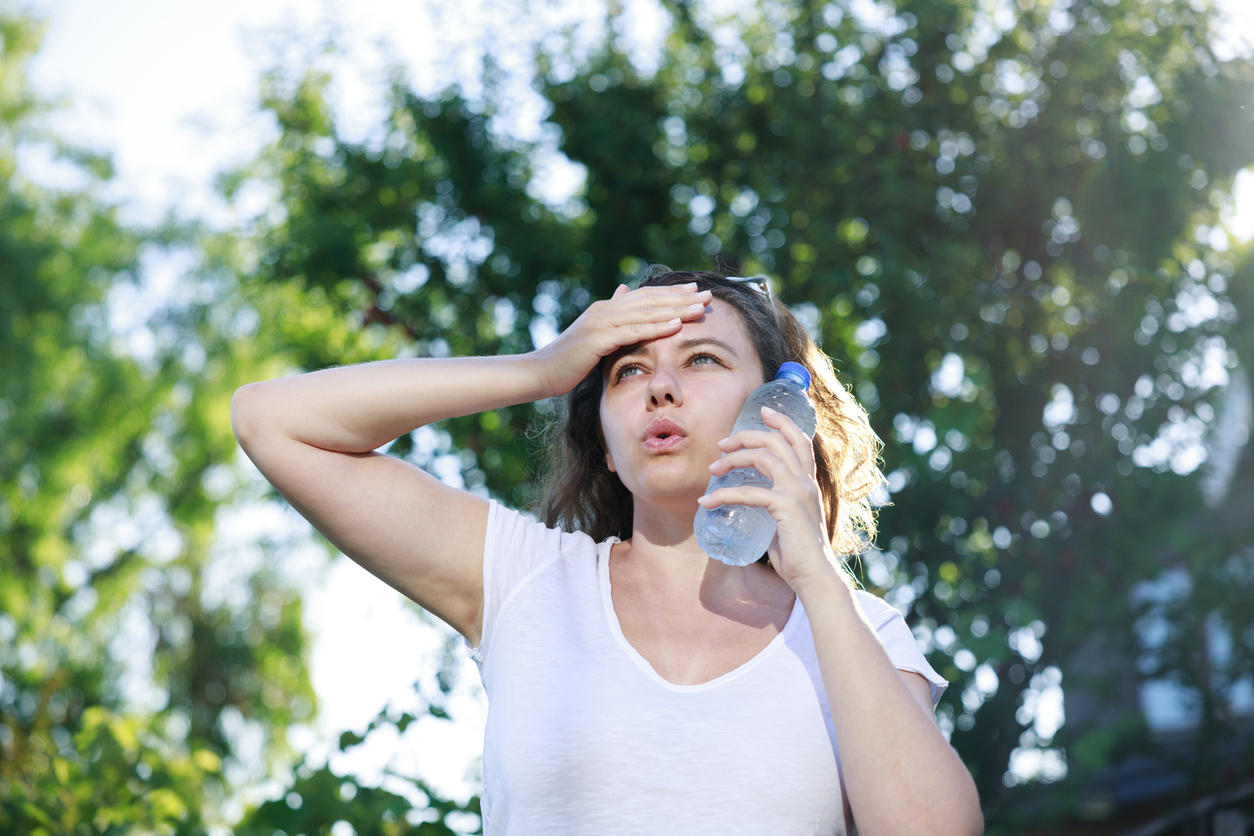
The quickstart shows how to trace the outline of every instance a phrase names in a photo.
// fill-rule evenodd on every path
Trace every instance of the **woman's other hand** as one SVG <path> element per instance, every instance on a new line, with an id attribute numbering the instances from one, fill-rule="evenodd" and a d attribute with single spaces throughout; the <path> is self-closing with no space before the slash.
<path id="1" fill-rule="evenodd" d="M 767 552 L 776 571 L 796 592 L 813 580 L 830 578 L 836 567 L 826 526 L 823 500 L 816 476 L 816 464 L 811 440 L 786 414 L 762 407 L 763 422 L 779 432 L 746 430 L 733 434 L 718 444 L 725 455 L 710 466 L 711 476 L 722 476 L 734 469 L 751 467 L 773 482 L 773 488 L 756 486 L 724 487 L 704 496 L 699 501 L 706 509 L 726 504 L 766 508 L 777 523 L 777 533 Z"/>
<path id="2" fill-rule="evenodd" d="M 538 373 L 549 396 L 564 395 L 576 386 L 602 359 L 620 348 L 648 340 L 669 336 L 679 331 L 683 322 L 701 318 L 712 297 L 710 291 L 698 291 L 695 283 L 683 285 L 647 287 L 632 291 L 621 284 L 610 299 L 594 302 L 553 342 L 533 352 L 530 357 L 539 363 Z"/>

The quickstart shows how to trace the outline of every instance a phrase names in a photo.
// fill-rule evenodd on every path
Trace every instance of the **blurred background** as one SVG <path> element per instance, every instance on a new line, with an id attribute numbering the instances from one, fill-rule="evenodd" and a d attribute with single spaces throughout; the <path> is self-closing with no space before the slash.
<path id="1" fill-rule="evenodd" d="M 0 2 L 0 830 L 17 833 L 476 833 L 479 750 L 485 706 L 460 639 L 327 547 L 267 486 L 234 445 L 227 413 L 233 389 L 252 380 L 385 357 L 522 352 L 548 342 L 587 304 L 655 263 L 765 274 L 832 356 L 885 442 L 880 541 L 856 564 L 864 585 L 902 610 L 933 665 L 951 681 L 937 718 L 977 780 L 990 833 L 1246 834 L 1254 825 L 1254 409 L 1249 373 L 1254 357 L 1254 12 L 1239 0 L 936 0 L 528 2 L 524 0 L 186 3 Z M 389 447 L 447 482 L 527 508 L 541 452 L 531 439 L 553 408 L 544 401 L 425 427 Z"/>

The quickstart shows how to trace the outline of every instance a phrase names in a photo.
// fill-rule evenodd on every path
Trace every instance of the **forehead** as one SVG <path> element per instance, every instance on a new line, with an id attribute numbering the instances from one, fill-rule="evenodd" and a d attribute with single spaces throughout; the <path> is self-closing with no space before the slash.
<path id="1" fill-rule="evenodd" d="M 746 364 L 758 361 L 756 348 L 750 339 L 739 311 L 731 305 L 715 297 L 706 308 L 706 312 L 700 319 L 684 322 L 679 332 L 675 334 L 626 346 L 606 357 L 604 365 L 607 369 L 620 358 L 650 353 L 664 344 L 681 350 L 702 345 L 721 347 Z"/>

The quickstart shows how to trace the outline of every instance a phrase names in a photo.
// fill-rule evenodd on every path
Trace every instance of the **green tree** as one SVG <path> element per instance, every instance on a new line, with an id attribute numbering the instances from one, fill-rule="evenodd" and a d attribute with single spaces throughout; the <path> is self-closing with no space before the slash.
<path id="1" fill-rule="evenodd" d="M 1134 683 L 1145 676 L 1178 682 L 1197 697 L 1199 730 L 1180 767 L 1195 792 L 1249 772 L 1250 753 L 1218 746 L 1234 732 L 1233 684 L 1254 675 L 1248 569 L 1254 457 L 1228 419 L 1227 377 L 1252 356 L 1250 260 L 1215 231 L 1234 171 L 1251 162 L 1250 63 L 1217 61 L 1211 49 L 1212 10 L 1204 4 L 1107 0 L 985 9 L 960 0 L 932 0 L 893 7 L 760 3 L 725 21 L 700 4 L 668 2 L 672 25 L 658 72 L 645 76 L 613 44 L 572 73 L 568 56 L 543 55 L 537 80 L 566 155 L 588 169 L 585 190 L 564 206 L 549 206 L 527 189 L 543 153 L 494 129 L 493 71 L 485 100 L 426 99 L 396 81 L 389 120 L 365 147 L 340 138 L 317 71 L 272 74 L 265 103 L 280 126 L 280 139 L 226 189 L 257 179 L 280 194 L 281 214 L 243 235 L 125 229 L 98 195 L 108 161 L 62 149 L 84 186 L 65 194 L 20 183 L 13 163 L 20 142 L 55 141 L 31 129 L 38 107 L 21 85 L 38 30 L 26 19 L 0 19 L 0 369 L 0 828 L 20 832 L 203 831 L 247 772 L 237 747 L 239 728 L 259 730 L 271 769 L 287 763 L 284 728 L 312 711 L 297 598 L 278 570 L 285 543 L 265 541 L 245 556 L 217 530 L 221 513 L 249 497 L 226 419 L 229 394 L 242 381 L 397 354 L 523 352 L 650 262 L 764 272 L 822 339 L 885 439 L 893 502 L 881 511 L 881 540 L 861 563 L 868 585 L 902 607 L 951 685 L 939 718 L 978 780 L 992 832 L 1016 832 L 1027 815 L 1071 815 L 1087 776 L 1131 752 L 1162 752 L 1137 711 Z M 472 827 L 478 803 L 450 804 L 419 781 L 404 796 L 301 764 L 285 797 L 247 811 L 239 832 L 325 832 L 341 820 L 360 832 L 440 832 Z M 392 449 L 456 483 L 526 506 L 537 434 L 553 407 L 544 403 L 458 419 L 399 440 Z M 144 258 L 186 258 L 180 303 L 162 305 L 129 336 L 110 327 L 108 314 L 141 297 Z M 1067 689 L 1067 724 L 1051 738 L 1033 712 L 1059 679 Z M 156 697 L 137 700 L 117 636 L 137 646 Z M 1204 478 L 1198 464 L 1207 437 L 1236 461 Z M 224 587 L 219 570 L 233 559 L 244 568 Z M 385 711 L 371 728 L 413 722 Z"/>
<path id="2" fill-rule="evenodd" d="M 155 306 L 154 314 L 124 334 L 109 324 L 112 313 L 148 306 L 142 276 L 145 261 L 191 253 L 188 232 L 129 230 L 99 195 L 110 174 L 109 161 L 60 147 L 60 159 L 81 181 L 73 190 L 38 189 L 18 176 L 14 155 L 23 144 L 59 145 L 37 127 L 43 107 L 25 90 L 25 64 L 38 46 L 40 27 L 28 18 L 0 14 L 0 830 L 9 833 L 53 834 L 129 831 L 199 833 L 221 818 L 221 803 L 242 763 L 235 731 L 246 726 L 259 732 L 271 757 L 283 757 L 285 726 L 312 711 L 312 696 L 304 666 L 300 603 L 289 583 L 268 567 L 235 579 L 240 594 L 222 596 L 209 574 L 224 559 L 214 520 L 232 497 L 230 464 L 236 453 L 227 413 L 232 389 L 260 372 L 233 317 L 240 307 L 217 297 L 230 284 L 207 268 L 188 282 L 191 302 Z"/>
<path id="3" fill-rule="evenodd" d="M 485 100 L 425 99 L 397 81 L 387 122 L 365 147 L 341 139 L 323 94 L 328 78 L 315 70 L 271 76 L 267 101 L 282 136 L 258 163 L 228 185 L 261 179 L 281 195 L 283 220 L 259 229 L 240 275 L 267 327 L 277 326 L 303 369 L 335 362 L 337 341 L 301 323 L 306 307 L 405 339 L 409 354 L 521 352 L 653 261 L 688 268 L 720 259 L 743 274 L 769 272 L 778 290 L 815 329 L 884 437 L 893 501 L 881 510 L 881 540 L 861 563 L 868 585 L 905 608 L 935 666 L 952 681 L 939 718 L 978 780 L 992 832 L 1014 832 L 1026 814 L 1072 815 L 1086 777 L 1131 751 L 1156 751 L 1136 704 L 1135 681 L 1153 675 L 1194 689 L 1201 725 L 1184 770 L 1194 793 L 1250 768 L 1248 751 L 1223 761 L 1215 744 L 1232 731 L 1231 685 L 1254 670 L 1249 641 L 1248 507 L 1254 458 L 1241 446 L 1234 478 L 1206 504 L 1199 489 L 1201 450 L 1222 421 L 1224 382 L 1251 352 L 1249 254 L 1214 232 L 1235 171 L 1253 162 L 1250 62 L 1217 60 L 1211 46 L 1215 12 L 1205 3 L 1080 0 L 1064 5 L 1024 1 L 990 10 L 964 0 L 930 0 L 892 6 L 762 2 L 724 21 L 700 3 L 666 2 L 673 23 L 657 74 L 643 76 L 614 44 L 571 74 L 568 60 L 542 60 L 537 80 L 566 155 L 588 169 L 584 191 L 564 207 L 549 206 L 528 191 L 539 150 L 493 130 L 492 79 Z M 530 500 L 528 444 L 552 407 L 544 403 L 455 420 L 399 441 L 392 451 L 431 468 L 439 456 L 460 451 L 460 483 L 522 505 Z M 1061 680 L 1067 689 L 1068 723 L 1057 733 L 1036 722 L 1036 705 Z M 1222 669 L 1208 664 L 1206 622 L 1237 638 Z M 1155 599 L 1144 584 L 1170 570 L 1190 579 L 1187 595 Z M 1150 639 L 1135 626 L 1167 625 L 1166 638 Z"/>
<path id="4" fill-rule="evenodd" d="M 343 307 L 291 288 L 274 287 L 250 298 L 232 271 L 257 251 L 253 241 L 180 226 L 152 230 L 128 228 L 101 194 L 112 173 L 108 159 L 69 148 L 38 127 L 47 108 L 25 89 L 26 63 L 38 48 L 41 26 L 30 18 L 0 12 L 0 832 L 38 835 L 133 832 L 199 834 L 230 824 L 243 833 L 324 832 L 341 820 L 363 833 L 451 834 L 450 822 L 471 830 L 479 807 L 442 800 L 418 780 L 405 797 L 337 776 L 328 767 L 296 762 L 285 737 L 290 724 L 310 719 L 315 707 L 305 663 L 306 644 L 298 591 L 281 558 L 290 545 L 277 535 L 249 543 L 230 536 L 231 515 L 266 496 L 242 468 L 229 423 L 229 397 L 243 383 L 284 373 L 295 363 L 358 363 L 395 354 L 404 342 L 345 320 Z M 77 180 L 73 189 L 40 188 L 22 178 L 15 162 L 20 148 L 43 144 Z M 271 775 L 294 775 L 290 793 L 250 810 L 244 822 L 228 821 L 229 801 Z M 147 278 L 155 269 L 176 271 L 177 286 L 161 299 Z M 450 662 L 425 713 L 444 717 L 443 699 L 452 686 Z M 378 721 L 403 729 L 414 717 L 384 713 Z M 259 331 L 258 310 L 284 327 Z M 363 739 L 347 734 L 339 746 L 346 751 Z"/>

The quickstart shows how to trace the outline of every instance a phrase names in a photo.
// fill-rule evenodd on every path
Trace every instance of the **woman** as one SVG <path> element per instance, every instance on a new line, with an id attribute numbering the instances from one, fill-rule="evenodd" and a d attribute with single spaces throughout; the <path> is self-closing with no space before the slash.
<path id="1" fill-rule="evenodd" d="M 983 824 L 972 779 L 935 725 L 932 711 L 945 683 L 924 660 L 899 614 L 872 596 L 854 590 L 833 550 L 851 551 L 874 530 L 866 497 L 879 479 L 867 420 L 793 316 L 760 285 L 706 273 L 663 273 L 592 305 L 554 343 L 522 356 L 385 361 L 244 386 L 234 397 L 233 423 L 243 449 L 288 501 L 350 557 L 456 629 L 470 644 L 490 701 L 484 753 L 484 826 L 486 834 L 833 834 L 856 826 L 861 835 L 979 833 Z M 562 531 L 442 483 L 409 463 L 371 451 L 429 422 L 570 393 L 544 511 L 547 521 L 585 529 Z M 765 506 L 778 523 L 768 560 L 736 568 L 709 559 L 696 544 L 692 528 L 698 503 Z M 786 359 L 810 368 L 820 424 L 813 444 L 787 417 L 764 409 L 764 422 L 780 432 L 730 432 L 741 404 Z M 710 475 L 750 465 L 773 480 L 774 488 L 727 488 L 702 497 Z"/>

